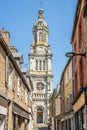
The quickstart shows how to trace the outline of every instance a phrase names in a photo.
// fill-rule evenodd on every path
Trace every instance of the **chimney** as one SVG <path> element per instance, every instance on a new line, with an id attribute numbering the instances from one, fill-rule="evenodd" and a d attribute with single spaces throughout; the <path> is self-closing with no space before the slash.
<path id="1" fill-rule="evenodd" d="M 13 53 L 18 53 L 18 51 L 16 47 L 14 46 L 10 46 L 10 51 Z"/>
<path id="2" fill-rule="evenodd" d="M 3 28 L 1 30 L 0 28 L 0 32 L 3 38 L 9 47 L 10 45 L 10 33 L 6 30 Z"/>

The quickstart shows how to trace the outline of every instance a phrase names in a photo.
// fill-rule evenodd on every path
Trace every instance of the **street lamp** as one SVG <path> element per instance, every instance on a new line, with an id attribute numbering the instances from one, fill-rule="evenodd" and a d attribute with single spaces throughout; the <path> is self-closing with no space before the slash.
<path id="1" fill-rule="evenodd" d="M 73 58 L 75 56 L 82 56 L 86 58 L 86 52 L 82 53 L 79 53 L 69 52 L 64 55 L 67 57 Z"/>

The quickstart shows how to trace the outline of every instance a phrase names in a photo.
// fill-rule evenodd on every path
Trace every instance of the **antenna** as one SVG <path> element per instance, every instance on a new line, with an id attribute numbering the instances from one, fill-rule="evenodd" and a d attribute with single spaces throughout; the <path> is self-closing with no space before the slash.
<path id="1" fill-rule="evenodd" d="M 40 8 L 42 8 L 42 0 L 40 2 Z"/>

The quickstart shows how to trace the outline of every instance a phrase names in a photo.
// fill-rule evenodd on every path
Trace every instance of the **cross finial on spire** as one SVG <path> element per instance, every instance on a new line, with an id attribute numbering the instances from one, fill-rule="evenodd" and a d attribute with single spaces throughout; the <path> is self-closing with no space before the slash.
<path id="1" fill-rule="evenodd" d="M 40 2 L 40 8 L 42 8 L 42 0 Z"/>

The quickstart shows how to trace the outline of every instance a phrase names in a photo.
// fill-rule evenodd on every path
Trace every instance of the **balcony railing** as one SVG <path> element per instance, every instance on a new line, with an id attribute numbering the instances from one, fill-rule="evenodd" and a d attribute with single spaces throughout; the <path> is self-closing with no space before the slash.
<path id="1" fill-rule="evenodd" d="M 33 99 L 46 99 L 46 94 L 42 94 L 34 93 L 33 95 Z"/>

